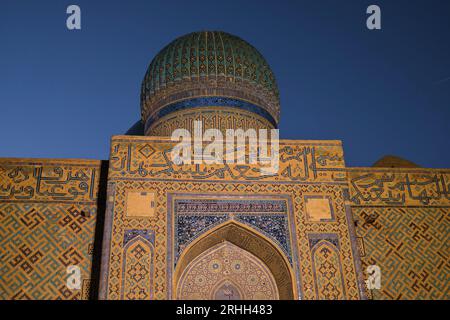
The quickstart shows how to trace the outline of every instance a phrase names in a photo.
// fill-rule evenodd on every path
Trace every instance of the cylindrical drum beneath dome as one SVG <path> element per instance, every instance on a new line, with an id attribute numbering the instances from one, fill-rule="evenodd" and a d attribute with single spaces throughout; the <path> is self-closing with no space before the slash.
<path id="1" fill-rule="evenodd" d="M 222 32 L 201 31 L 189 34 L 178 38 L 163 49 L 152 61 L 143 80 L 141 94 L 141 111 L 146 135 L 161 136 L 170 136 L 175 129 L 184 128 L 193 131 L 194 121 L 202 121 L 204 130 L 212 128 L 223 132 L 227 129 L 272 129 L 278 126 L 280 108 L 278 88 L 273 73 L 262 55 L 252 46 L 238 37 Z"/>

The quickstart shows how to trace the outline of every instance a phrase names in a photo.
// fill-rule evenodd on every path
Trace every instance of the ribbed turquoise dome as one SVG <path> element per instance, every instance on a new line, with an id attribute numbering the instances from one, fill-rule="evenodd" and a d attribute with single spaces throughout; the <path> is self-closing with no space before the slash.
<path id="1" fill-rule="evenodd" d="M 241 99 L 259 106 L 271 116 L 276 125 L 279 119 L 279 94 L 274 75 L 264 57 L 250 44 L 238 37 L 221 31 L 202 31 L 188 34 L 180 37 L 169 44 L 158 53 L 151 62 L 147 70 L 142 84 L 141 97 L 142 118 L 145 121 L 166 105 L 180 99 L 179 92 L 184 87 L 186 92 L 191 89 L 197 92 L 204 90 L 205 95 L 224 96 Z M 198 93 L 192 93 L 192 96 L 198 96 Z M 211 89 L 217 89 L 212 93 Z"/>

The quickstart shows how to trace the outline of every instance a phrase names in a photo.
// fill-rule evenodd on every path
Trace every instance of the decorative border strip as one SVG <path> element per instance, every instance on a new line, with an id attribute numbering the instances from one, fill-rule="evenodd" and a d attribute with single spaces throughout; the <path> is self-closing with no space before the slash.
<path id="1" fill-rule="evenodd" d="M 146 132 L 151 126 L 154 123 L 158 120 L 167 115 L 174 112 L 195 108 L 204 107 L 208 108 L 213 107 L 226 107 L 244 110 L 252 112 L 266 119 L 277 129 L 277 123 L 270 113 L 263 108 L 247 101 L 227 97 L 215 96 L 210 97 L 200 97 L 184 100 L 170 104 L 160 109 L 153 115 L 148 118 L 145 123 L 144 132 Z"/>
<path id="2" fill-rule="evenodd" d="M 298 253 L 299 252 L 298 245 L 293 205 L 291 197 L 289 194 L 280 194 L 276 195 L 270 194 L 258 195 L 258 197 L 250 196 L 247 194 L 237 195 L 239 194 L 227 195 L 212 193 L 197 193 L 193 194 L 189 193 L 169 193 L 167 195 L 167 241 L 166 274 L 167 282 L 169 285 L 167 289 L 167 299 L 172 299 L 172 277 L 175 270 L 173 265 L 174 257 L 174 247 L 172 244 L 174 236 L 174 232 L 173 228 L 175 224 L 173 220 L 175 216 L 173 213 L 174 209 L 173 202 L 175 197 L 194 199 L 214 198 L 235 200 L 244 198 L 251 199 L 274 199 L 285 200 L 287 203 L 287 213 L 290 241 L 293 263 L 293 272 L 296 278 L 292 280 L 296 287 L 298 294 L 298 299 L 302 299 L 303 295 L 301 285 L 301 274 L 299 268 L 300 267 Z"/>

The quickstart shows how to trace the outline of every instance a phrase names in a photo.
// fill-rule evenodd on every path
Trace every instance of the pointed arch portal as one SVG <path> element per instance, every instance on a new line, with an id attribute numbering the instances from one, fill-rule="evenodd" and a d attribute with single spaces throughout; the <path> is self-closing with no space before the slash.
<path id="1" fill-rule="evenodd" d="M 212 230 L 192 243 L 181 255 L 175 271 L 174 284 L 177 299 L 205 299 L 234 300 L 243 299 L 248 300 L 295 299 L 293 275 L 286 258 L 280 250 L 268 239 L 262 235 L 232 220 Z"/>

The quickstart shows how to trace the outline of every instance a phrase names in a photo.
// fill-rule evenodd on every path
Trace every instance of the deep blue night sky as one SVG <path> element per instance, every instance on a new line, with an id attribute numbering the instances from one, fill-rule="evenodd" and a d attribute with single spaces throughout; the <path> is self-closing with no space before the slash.
<path id="1" fill-rule="evenodd" d="M 426 167 L 450 167 L 450 1 L 351 1 L 347 0 L 337 1 L 183 1 L 91 1 L 74 0 L 37 1 L 11 0 L 0 3 L 0 157 L 88 158 L 107 159 L 111 135 L 122 134 L 139 118 L 140 85 L 148 64 L 161 48 L 180 35 L 199 30 L 222 30 L 239 36 L 251 43 L 266 57 L 276 76 L 281 95 L 280 137 L 292 139 L 343 139 L 347 166 L 369 166 L 384 154 L 398 155 Z M 380 5 L 382 12 L 382 31 L 369 31 L 366 27 L 366 7 L 371 4 Z M 66 27 L 66 7 L 71 4 L 80 5 L 82 13 L 82 31 L 69 31 Z"/>

